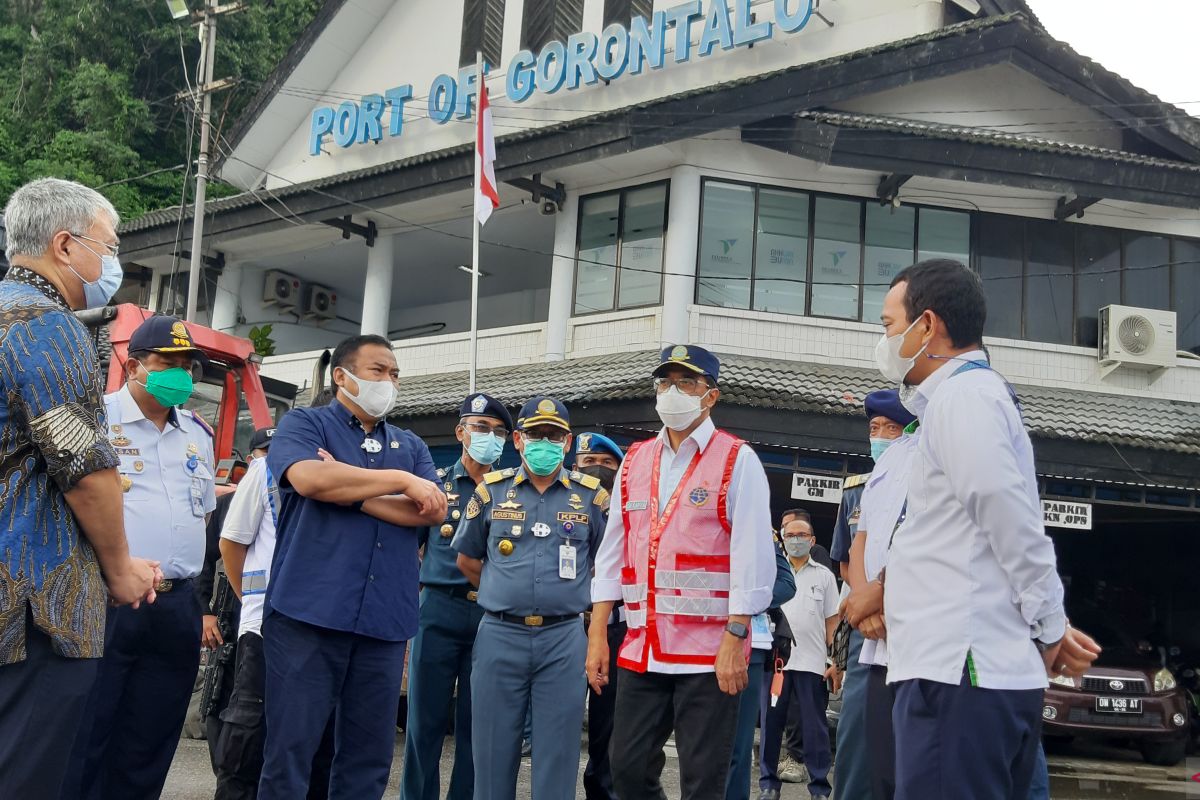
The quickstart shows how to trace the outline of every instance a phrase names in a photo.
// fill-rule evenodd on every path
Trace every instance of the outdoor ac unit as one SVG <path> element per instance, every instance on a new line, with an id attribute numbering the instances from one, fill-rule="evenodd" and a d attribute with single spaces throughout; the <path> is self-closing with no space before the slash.
<path id="1" fill-rule="evenodd" d="M 337 294 L 331 289 L 310 283 L 306 288 L 304 308 L 306 316 L 322 319 L 332 319 L 336 317 Z"/>
<path id="2" fill-rule="evenodd" d="M 264 280 L 263 299 L 264 304 L 274 304 L 282 309 L 293 308 L 300 304 L 302 284 L 298 278 L 279 271 L 273 270 L 266 272 Z"/>
<path id="3" fill-rule="evenodd" d="M 1174 366 L 1176 361 L 1176 312 L 1111 305 L 1101 309 L 1099 313 L 1099 341 L 1098 352 L 1101 376 L 1106 376 L 1119 367 L 1143 370 L 1161 370 Z"/>

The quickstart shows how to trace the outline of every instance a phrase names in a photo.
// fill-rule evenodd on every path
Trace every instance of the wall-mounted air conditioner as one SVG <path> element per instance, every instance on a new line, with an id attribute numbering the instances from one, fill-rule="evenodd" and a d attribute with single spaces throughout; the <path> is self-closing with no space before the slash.
<path id="1" fill-rule="evenodd" d="M 1172 367 L 1176 364 L 1176 312 L 1111 305 L 1101 309 L 1099 313 L 1098 355 L 1102 378 L 1118 368 L 1156 371 Z"/>
<path id="2" fill-rule="evenodd" d="M 272 270 L 265 273 L 263 292 L 263 299 L 264 305 L 275 305 L 281 309 L 292 309 L 299 305 L 301 298 L 302 283 L 298 278 L 280 271 Z"/>
<path id="3" fill-rule="evenodd" d="M 336 317 L 337 295 L 332 289 L 314 284 L 308 284 L 305 291 L 304 316 L 320 319 L 332 319 Z"/>

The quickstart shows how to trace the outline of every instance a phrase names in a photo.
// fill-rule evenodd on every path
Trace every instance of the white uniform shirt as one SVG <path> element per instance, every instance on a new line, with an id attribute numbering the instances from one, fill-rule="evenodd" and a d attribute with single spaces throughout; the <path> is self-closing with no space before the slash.
<path id="1" fill-rule="evenodd" d="M 252 462 L 239 484 L 227 513 L 221 533 L 221 538 L 248 546 L 242 574 L 242 606 L 238 636 L 248 633 L 261 634 L 264 601 L 276 539 L 276 512 L 273 507 L 272 482 L 265 458 L 258 458 Z"/>
<path id="2" fill-rule="evenodd" d="M 794 643 L 785 670 L 808 672 L 823 675 L 827 668 L 828 647 L 826 629 L 827 620 L 837 615 L 839 603 L 839 594 L 833 572 L 810 558 L 801 568 L 795 571 L 796 594 L 781 607 L 794 637 Z"/>
<path id="3" fill-rule="evenodd" d="M 978 351 L 950 360 L 906 397 L 906 404 L 921 417 L 921 431 L 910 471 L 906 518 L 891 544 L 885 587 L 885 607 L 889 653 L 889 684 L 914 678 L 959 685 L 970 652 L 976 686 L 993 689 L 1034 689 L 1048 686 L 1044 665 L 1032 639 L 1054 642 L 1064 635 L 1063 587 L 1057 573 L 1053 544 L 1045 534 L 1030 439 L 1003 380 L 988 368 L 953 374 L 967 361 L 986 358 Z"/>
<path id="4" fill-rule="evenodd" d="M 892 442 L 877 463 L 866 485 L 860 502 L 861 514 L 858 527 L 859 535 L 866 535 L 864 558 L 865 575 L 869 582 L 877 579 L 887 563 L 892 536 L 904 510 L 912 459 L 920 428 L 914 434 L 907 434 Z M 884 666 L 888 664 L 886 640 L 864 639 L 859 658 L 861 664 Z"/>
<path id="5" fill-rule="evenodd" d="M 776 562 L 770 515 L 770 491 L 764 470 L 758 457 L 748 445 L 742 445 L 736 458 L 728 492 L 728 511 L 731 522 L 729 614 L 754 616 L 769 607 L 776 574 Z M 616 601 L 622 599 L 620 573 L 623 565 L 625 536 L 620 479 L 614 487 L 606 531 L 596 557 L 592 593 L 593 602 Z M 697 451 L 706 448 L 716 429 L 711 419 L 707 419 L 681 444 L 678 454 L 672 450 L 664 429 L 658 436 L 663 442 L 660 465 L 659 510 L 661 514 Z M 659 662 L 650 653 L 647 671 L 669 674 L 712 672 L 713 666 Z"/>
<path id="6" fill-rule="evenodd" d="M 104 398 L 109 428 L 109 438 L 120 458 L 119 470 L 123 488 L 124 524 L 130 555 L 158 561 L 165 579 L 182 579 L 196 577 L 203 567 L 206 545 L 206 517 L 216 506 L 212 433 L 189 412 L 177 407 L 162 430 L 145 416 L 126 385 Z"/>

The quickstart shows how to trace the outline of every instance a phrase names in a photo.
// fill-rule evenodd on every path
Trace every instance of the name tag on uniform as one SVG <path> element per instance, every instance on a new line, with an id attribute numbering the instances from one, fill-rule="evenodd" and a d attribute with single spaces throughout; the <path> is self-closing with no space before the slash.
<path id="1" fill-rule="evenodd" d="M 496 521 L 512 521 L 521 522 L 525 520 L 527 512 L 523 511 L 502 510 L 495 507 L 492 512 L 492 519 Z"/>
<path id="2" fill-rule="evenodd" d="M 634 511 L 640 511 L 645 510 L 648 506 L 648 501 L 644 500 L 639 501 L 629 501 L 625 503 L 625 511 L 629 512 Z"/>
<path id="3" fill-rule="evenodd" d="M 244 572 L 242 578 L 242 592 L 243 596 L 265 594 L 267 584 L 267 580 L 265 570 Z"/>
<path id="4" fill-rule="evenodd" d="M 576 548 L 568 544 L 560 545 L 559 562 L 559 577 L 568 580 L 574 580 L 576 577 Z"/>
<path id="5" fill-rule="evenodd" d="M 195 477 L 191 479 L 190 494 L 192 514 L 196 517 L 204 517 L 205 513 L 205 494 L 202 479 Z"/>

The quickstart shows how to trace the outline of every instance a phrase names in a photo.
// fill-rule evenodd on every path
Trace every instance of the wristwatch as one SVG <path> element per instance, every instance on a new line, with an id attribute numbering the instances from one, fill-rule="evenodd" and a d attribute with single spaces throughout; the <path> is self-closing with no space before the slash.
<path id="1" fill-rule="evenodd" d="M 749 627 L 743 623 L 733 621 L 729 621 L 725 627 L 725 631 L 740 639 L 746 639 L 749 634 Z"/>

